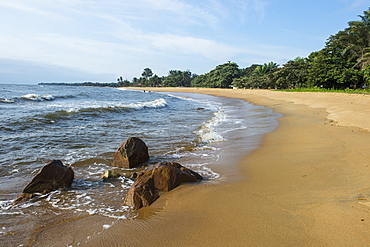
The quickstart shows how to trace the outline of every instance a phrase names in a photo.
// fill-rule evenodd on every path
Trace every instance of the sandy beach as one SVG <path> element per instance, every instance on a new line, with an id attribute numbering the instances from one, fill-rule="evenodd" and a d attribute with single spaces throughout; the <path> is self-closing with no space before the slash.
<path id="1" fill-rule="evenodd" d="M 91 217 L 72 222 L 65 222 L 64 227 L 56 226 L 38 234 L 35 238 L 34 246 L 57 244 L 54 239 L 77 246 L 370 246 L 370 151 L 370 95 L 326 93 L 296 93 L 262 90 L 203 89 L 191 88 L 142 88 L 139 90 L 200 93 L 240 99 L 272 109 L 284 116 L 278 119 L 279 125 L 277 129 L 265 135 L 260 148 L 247 155 L 237 164 L 244 178 L 236 182 L 206 183 L 183 185 L 165 194 L 151 206 L 140 210 L 140 216 L 132 220 L 119 220 L 112 226 L 86 239 L 86 234 L 93 231 L 95 225 L 107 221 L 100 217 Z"/>

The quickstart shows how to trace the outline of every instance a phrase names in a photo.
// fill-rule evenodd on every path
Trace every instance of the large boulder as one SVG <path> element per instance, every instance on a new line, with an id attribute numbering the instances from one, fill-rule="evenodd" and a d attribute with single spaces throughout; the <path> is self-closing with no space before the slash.
<path id="1" fill-rule="evenodd" d="M 125 205 L 138 209 L 149 206 L 150 205 L 160 197 L 159 192 L 154 186 L 151 178 L 149 178 L 145 175 L 141 177 L 138 177 L 137 179 L 129 190 L 124 200 L 124 205 Z"/>
<path id="2" fill-rule="evenodd" d="M 155 165 L 152 169 L 147 170 L 140 173 L 125 197 L 124 204 L 138 209 L 142 207 L 148 206 L 152 203 L 159 198 L 159 193 L 162 191 L 166 192 L 171 190 L 185 182 L 195 182 L 200 181 L 203 179 L 201 175 L 177 163 L 173 162 L 160 162 Z"/>
<path id="3" fill-rule="evenodd" d="M 65 166 L 63 164 L 60 160 L 53 160 L 45 165 L 38 173 L 28 185 L 24 188 L 22 192 L 18 197 L 13 203 L 15 205 L 21 203 L 34 197 L 35 193 L 39 193 L 43 194 L 62 188 L 68 187 L 72 184 L 74 177 L 74 173 L 71 167 Z"/>
<path id="4" fill-rule="evenodd" d="M 151 176 L 153 177 L 154 187 L 159 190 L 167 192 L 175 188 L 181 184 L 187 182 L 195 182 L 200 181 L 203 179 L 201 175 L 177 163 L 173 162 L 161 162 L 156 164 L 152 172 Z"/>
<path id="5" fill-rule="evenodd" d="M 123 142 L 114 155 L 114 159 L 112 165 L 113 166 L 124 168 L 132 168 L 137 167 L 142 164 L 148 161 L 149 159 L 148 148 L 144 142 L 139 138 L 133 137 L 129 137 L 124 143 Z"/>

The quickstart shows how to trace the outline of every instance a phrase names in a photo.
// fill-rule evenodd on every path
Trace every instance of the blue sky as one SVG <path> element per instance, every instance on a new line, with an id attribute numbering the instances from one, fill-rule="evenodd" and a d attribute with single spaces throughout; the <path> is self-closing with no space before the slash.
<path id="1" fill-rule="evenodd" d="M 167 75 L 169 70 L 188 70 L 197 74 L 206 73 L 218 65 L 230 61 L 237 62 L 241 68 L 256 63 L 262 64 L 272 61 L 281 64 L 296 57 L 306 57 L 312 52 L 323 48 L 328 37 L 347 27 L 348 21 L 359 20 L 358 16 L 370 7 L 369 0 L 213 0 L 52 0 L 0 0 L 0 83 L 77 82 L 90 81 L 111 82 L 121 75 L 128 80 L 140 76 L 144 68 L 149 67 L 159 76 Z"/>

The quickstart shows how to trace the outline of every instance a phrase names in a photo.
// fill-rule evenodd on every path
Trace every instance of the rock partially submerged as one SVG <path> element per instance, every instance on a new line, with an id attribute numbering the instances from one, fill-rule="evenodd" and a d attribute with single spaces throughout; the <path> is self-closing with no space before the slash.
<path id="1" fill-rule="evenodd" d="M 114 159 L 112 165 L 113 166 L 124 168 L 132 168 L 137 167 L 141 165 L 149 160 L 148 148 L 146 144 L 140 138 L 134 137 L 129 137 L 124 143 L 123 142 L 114 155 Z"/>
<path id="2" fill-rule="evenodd" d="M 181 184 L 187 182 L 196 182 L 200 181 L 204 178 L 197 173 L 183 166 L 178 163 L 172 162 L 161 162 L 156 164 L 152 171 L 151 175 L 153 179 L 155 188 L 161 191 L 165 191 L 166 192 L 171 190 L 175 188 Z"/>
<path id="3" fill-rule="evenodd" d="M 161 192 L 166 192 L 171 190 L 183 183 L 190 182 L 197 182 L 203 179 L 201 175 L 175 162 L 159 162 L 153 167 L 137 174 L 136 171 L 130 177 L 137 177 L 128 192 L 123 203 L 137 209 L 150 205 L 159 198 Z M 53 160 L 44 166 L 27 186 L 23 190 L 14 201 L 13 205 L 19 204 L 35 197 L 41 194 L 45 194 L 58 189 L 71 186 L 74 178 L 74 173 L 71 167 L 66 166 L 59 160 Z M 140 138 L 130 137 L 118 149 L 114 156 L 113 165 L 122 168 L 131 168 L 135 167 L 141 165 L 149 160 L 148 149 L 145 143 Z M 118 169 L 112 170 L 106 170 L 100 178 L 104 181 L 117 178 L 121 176 L 128 176 Z"/>
<path id="4" fill-rule="evenodd" d="M 129 190 L 124 200 L 124 204 L 138 209 L 149 205 L 159 198 L 159 193 L 169 191 L 173 189 L 183 183 L 188 182 L 197 182 L 203 180 L 202 176 L 195 172 L 177 163 L 173 162 L 160 162 L 155 165 L 152 169 L 141 172 L 136 179 L 132 186 Z"/>
<path id="5" fill-rule="evenodd" d="M 60 160 L 53 160 L 45 165 L 27 186 L 24 188 L 22 192 L 12 204 L 15 205 L 26 201 L 32 198 L 39 193 L 44 194 L 56 190 L 60 188 L 70 187 L 73 181 L 74 177 L 74 173 L 71 167 L 65 166 L 63 164 Z"/>

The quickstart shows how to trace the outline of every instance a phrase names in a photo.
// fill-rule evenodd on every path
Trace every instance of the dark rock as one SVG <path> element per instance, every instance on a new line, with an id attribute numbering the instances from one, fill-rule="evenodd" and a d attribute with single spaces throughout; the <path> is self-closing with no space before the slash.
<path id="1" fill-rule="evenodd" d="M 113 166 L 124 168 L 133 168 L 138 166 L 148 161 L 149 159 L 148 148 L 144 142 L 140 139 L 135 137 L 130 137 L 123 143 L 121 145 L 118 149 L 114 155 L 114 159 L 112 165 Z"/>
<path id="2" fill-rule="evenodd" d="M 65 166 L 63 164 L 60 160 L 53 160 L 44 166 L 41 170 L 28 185 L 24 188 L 23 193 L 47 193 L 56 190 L 60 188 L 68 187 L 72 184 L 74 177 L 74 173 L 71 167 Z"/>
<path id="3" fill-rule="evenodd" d="M 178 186 L 182 183 L 187 182 L 195 182 L 200 181 L 203 179 L 201 175 L 177 163 L 173 162 L 159 162 L 151 169 L 141 172 L 136 179 L 132 186 L 129 190 L 124 201 L 124 204 L 138 209 L 142 207 L 148 206 L 156 200 L 159 196 L 159 192 L 162 191 L 166 192 L 171 190 Z"/>
<path id="4" fill-rule="evenodd" d="M 28 200 L 29 199 L 33 198 L 35 193 L 39 193 L 43 194 L 62 188 L 68 187 L 72 184 L 74 177 L 74 173 L 71 167 L 64 166 L 60 160 L 53 160 L 44 166 L 28 185 L 24 189 L 18 197 L 13 203 L 14 205 Z"/>
<path id="5" fill-rule="evenodd" d="M 187 182 L 194 182 L 201 181 L 203 178 L 197 173 L 177 163 L 173 162 L 161 162 L 156 164 L 153 170 L 152 174 L 155 188 L 161 191 L 169 191 L 175 188 L 181 184 Z"/>
<path id="6" fill-rule="evenodd" d="M 152 179 L 145 176 L 140 177 L 140 175 L 139 175 L 132 186 L 129 190 L 128 193 L 125 198 L 124 203 L 126 205 L 133 207 L 137 209 L 151 205 L 153 202 L 159 198 L 159 191 L 154 188 L 153 184 Z"/>

